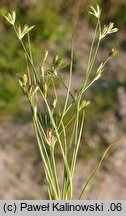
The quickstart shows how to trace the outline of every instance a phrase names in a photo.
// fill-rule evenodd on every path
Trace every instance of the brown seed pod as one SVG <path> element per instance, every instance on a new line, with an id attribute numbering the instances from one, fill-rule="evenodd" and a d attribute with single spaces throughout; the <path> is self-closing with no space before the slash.
<path id="1" fill-rule="evenodd" d="M 47 136 L 48 144 L 50 144 L 51 146 L 52 142 L 52 131 L 49 127 L 47 130 Z"/>
<path id="2" fill-rule="evenodd" d="M 30 85 L 29 86 L 29 94 L 32 94 L 33 88 L 34 90 L 34 85 L 32 84 Z"/>
<path id="3" fill-rule="evenodd" d="M 24 85 L 23 84 L 22 89 L 23 93 L 26 94 L 26 86 Z"/>
<path id="4" fill-rule="evenodd" d="M 44 93 L 46 94 L 47 90 L 47 87 L 46 82 L 43 82 L 42 85 Z"/>

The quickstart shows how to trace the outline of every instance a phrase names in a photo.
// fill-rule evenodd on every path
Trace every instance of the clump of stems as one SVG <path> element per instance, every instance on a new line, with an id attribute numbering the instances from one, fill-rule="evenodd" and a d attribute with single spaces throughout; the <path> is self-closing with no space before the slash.
<path id="1" fill-rule="evenodd" d="M 22 75 L 18 75 L 19 83 L 23 92 L 29 101 L 32 113 L 32 118 L 35 134 L 40 152 L 48 185 L 48 190 L 49 198 L 53 200 L 61 200 L 73 199 L 73 179 L 77 157 L 79 147 L 83 130 L 86 109 L 90 102 L 82 99 L 87 89 L 99 79 L 104 71 L 104 68 L 106 64 L 111 58 L 117 54 L 117 50 L 113 48 L 105 59 L 97 68 L 92 81 L 89 77 L 94 69 L 94 65 L 101 42 L 106 35 L 116 32 L 118 29 L 114 27 L 113 23 L 106 25 L 102 28 L 101 21 L 101 9 L 97 4 L 96 7 L 90 7 L 89 13 L 96 18 L 96 26 L 90 49 L 87 67 L 86 71 L 84 73 L 82 85 L 78 91 L 76 97 L 71 91 L 71 86 L 73 67 L 74 45 L 74 32 L 73 35 L 71 45 L 71 56 L 68 87 L 59 74 L 59 70 L 67 66 L 63 63 L 63 59 L 56 55 L 54 56 L 52 64 L 49 70 L 45 70 L 45 65 L 48 55 L 48 51 L 46 50 L 43 55 L 39 70 L 37 70 L 34 64 L 30 39 L 30 31 L 35 27 L 26 25 L 23 28 L 16 25 L 16 14 L 14 11 L 5 16 L 6 20 L 11 24 L 23 48 L 26 60 L 27 73 Z M 57 173 L 55 152 L 56 146 L 59 146 L 61 153 L 64 166 L 62 186 L 60 187 Z M 57 94 L 56 82 L 58 81 L 66 90 L 66 96 L 64 101 L 64 105 L 57 121 L 56 110 L 59 100 Z M 106 150 L 97 166 L 80 193 L 78 199 L 81 199 L 88 185 L 92 180 L 96 174 L 106 154 L 114 143 L 112 143 Z M 71 118 L 66 123 L 65 119 L 69 113 L 74 107 L 74 112 Z M 67 130 L 69 125 L 71 125 L 72 129 L 71 137 L 67 138 Z M 50 88 L 53 93 L 51 105 L 48 97 Z M 43 107 L 45 111 L 44 115 L 45 119 L 43 122 L 42 107 Z M 27 36 L 26 40 L 23 39 Z"/>

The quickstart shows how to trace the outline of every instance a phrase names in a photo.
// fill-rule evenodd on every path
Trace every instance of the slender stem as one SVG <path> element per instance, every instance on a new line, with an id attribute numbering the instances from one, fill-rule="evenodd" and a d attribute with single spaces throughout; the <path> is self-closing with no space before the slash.
<path id="1" fill-rule="evenodd" d="M 62 122 L 64 115 L 64 114 L 66 110 L 69 98 L 71 85 L 72 76 L 73 68 L 73 63 L 74 47 L 74 39 L 75 27 L 74 29 L 73 36 L 72 36 L 71 51 L 71 56 L 70 69 L 69 82 L 67 92 L 66 98 L 62 114 L 58 128 L 59 128 Z M 65 190 L 65 198 L 67 197 L 67 193 L 66 188 L 67 188 L 66 183 L 69 182 L 68 184 L 70 184 L 70 190 L 71 192 L 72 193 L 72 185 L 71 178 L 71 174 L 70 172 L 70 176 L 66 175 L 67 170 L 65 169 L 67 168 L 65 165 L 64 170 L 63 185 L 63 195 Z M 66 180 L 68 179 L 69 181 Z M 71 194 L 71 196 L 73 195 Z"/>
<path id="2" fill-rule="evenodd" d="M 40 79 L 34 65 L 28 53 L 23 41 L 21 39 L 20 41 L 25 52 L 28 58 L 33 70 L 36 81 L 38 81 L 36 80 L 40 81 Z"/>
<path id="3" fill-rule="evenodd" d="M 59 125 L 60 125 L 64 116 L 64 114 L 66 110 L 69 98 L 70 91 L 72 78 L 73 68 L 73 64 L 74 50 L 74 37 L 75 29 L 74 27 L 73 35 L 72 35 L 71 50 L 71 56 L 70 69 L 69 80 L 67 92 L 66 98 L 63 110 Z"/>
<path id="4" fill-rule="evenodd" d="M 97 165 L 95 169 L 89 178 L 82 190 L 78 198 L 79 201 L 82 197 L 84 193 L 88 186 L 94 178 L 96 175 L 104 159 L 106 155 L 110 149 L 112 146 L 113 148 L 113 144 L 114 145 L 120 140 L 118 140 L 114 142 L 109 145 L 109 146 L 105 151 L 101 159 Z"/>
<path id="5" fill-rule="evenodd" d="M 67 91 L 68 91 L 68 88 L 61 77 L 57 76 L 57 78 L 62 85 L 64 86 Z M 73 95 L 70 90 L 69 93 L 72 99 L 75 100 L 74 96 Z"/>
<path id="6" fill-rule="evenodd" d="M 98 20 L 96 26 L 95 31 L 93 37 L 93 39 L 91 45 L 89 56 L 88 61 L 87 72 L 87 74 L 89 70 L 92 57 L 93 49 L 96 36 L 98 27 Z"/>
<path id="7" fill-rule="evenodd" d="M 39 135 L 41 137 L 41 141 L 43 149 L 42 152 L 43 150 L 43 154 L 48 167 L 48 171 L 50 174 L 52 180 L 55 186 L 56 183 L 55 180 L 51 166 L 50 159 L 49 161 L 49 156 L 48 156 L 46 148 L 42 138 L 40 129 L 38 124 L 37 121 L 36 117 L 34 117 L 37 129 L 38 129 Z M 59 197 L 58 190 L 57 192 L 57 193 Z"/>
<path id="8" fill-rule="evenodd" d="M 55 84 L 52 76 L 51 78 L 54 91 L 54 96 L 57 102 L 58 99 L 56 89 Z"/>
<path id="9" fill-rule="evenodd" d="M 54 177 L 53 172 L 51 168 L 51 164 L 49 158 L 45 145 L 45 143 L 44 143 L 42 135 L 43 135 L 46 140 L 45 136 L 46 137 L 45 133 L 41 125 L 37 116 L 36 114 L 35 116 L 33 111 L 33 121 L 36 127 L 35 129 L 36 135 L 38 138 L 39 150 L 41 147 L 42 156 L 43 156 L 42 158 L 45 164 L 46 161 L 46 166 L 48 170 L 45 172 L 48 174 L 49 172 L 50 174 L 51 181 L 54 183 L 55 186 L 56 184 L 55 189 L 58 189 L 56 180 Z M 32 110 L 34 109 L 33 103 L 31 99 L 29 97 L 29 100 Z M 60 195 L 58 190 L 57 190 L 58 198 Z M 41 137 L 41 142 L 40 140 Z M 41 145 L 42 143 L 42 147 Z M 48 171 L 48 173 L 46 172 Z"/>
<path id="10" fill-rule="evenodd" d="M 67 159 L 63 148 L 62 145 L 60 137 L 58 131 L 57 127 L 55 122 L 51 111 L 47 101 L 43 94 L 42 90 L 41 89 L 42 88 L 39 88 L 40 90 L 41 95 L 42 95 L 48 111 L 50 118 L 52 124 L 55 130 L 55 136 L 56 134 L 57 141 L 60 147 L 63 159 L 66 169 L 70 183 L 71 185 L 71 178 L 70 169 L 68 165 Z"/>
<path id="11" fill-rule="evenodd" d="M 30 57 L 32 64 L 34 64 L 33 61 L 32 51 L 31 47 L 30 34 L 28 32 L 28 41 L 29 51 Z"/>
<path id="12" fill-rule="evenodd" d="M 27 55 L 25 53 L 26 64 L 28 76 L 29 85 L 31 85 L 31 77 L 28 63 Z"/>
<path id="13" fill-rule="evenodd" d="M 85 112 L 83 109 L 82 119 L 79 133 L 78 138 L 78 143 L 77 141 L 76 150 L 75 148 L 73 152 L 73 156 L 72 160 L 73 158 L 71 165 L 71 172 L 72 178 L 74 173 L 75 167 L 77 156 L 78 150 L 80 143 L 82 134 L 83 128 L 85 117 Z"/>
<path id="14" fill-rule="evenodd" d="M 62 123 L 63 132 L 64 138 L 64 150 L 66 157 L 67 155 L 67 146 L 66 133 L 65 127 L 63 121 Z"/>
<path id="15" fill-rule="evenodd" d="M 94 51 L 94 56 L 92 57 L 93 54 L 94 44 L 97 32 L 99 24 L 99 19 L 98 22 L 97 22 L 94 36 L 92 42 L 90 53 L 89 52 L 88 66 L 84 80 L 81 88 L 79 92 L 77 103 L 76 116 L 76 120 L 75 137 L 75 141 L 73 149 L 73 154 L 71 162 L 71 174 L 72 176 L 74 172 L 76 159 L 79 145 L 78 143 L 79 143 L 78 133 L 79 125 L 79 116 L 80 104 L 83 92 L 83 91 L 85 88 L 91 71 L 96 57 L 100 42 L 100 40 L 98 40 L 97 46 L 95 52 Z"/>
<path id="16" fill-rule="evenodd" d="M 40 140 L 38 134 L 36 125 L 35 121 L 35 117 L 33 117 L 33 122 L 34 128 L 38 143 L 39 148 L 43 162 L 45 167 L 46 173 L 48 177 L 49 183 L 50 184 L 52 188 L 56 199 L 58 199 L 58 197 L 57 193 L 55 189 L 54 182 L 53 184 L 52 177 L 51 178 L 50 174 L 47 163 L 44 156 L 42 149 Z"/>
<path id="17" fill-rule="evenodd" d="M 30 55 L 29 55 L 24 43 L 22 39 L 20 40 L 19 40 L 24 50 L 25 54 L 26 54 L 29 61 L 32 67 L 34 75 L 35 75 L 36 80 L 40 81 L 38 74 L 33 63 L 32 59 L 30 57 Z M 14 26 L 13 25 L 14 29 L 14 30 L 18 38 L 16 27 Z"/>
<path id="18" fill-rule="evenodd" d="M 92 70 L 92 68 L 94 64 L 97 54 L 100 44 L 101 41 L 100 36 L 99 36 L 96 48 L 94 52 L 94 53 L 93 55 L 94 43 L 96 38 L 97 30 L 100 32 L 101 30 L 100 31 L 101 27 L 100 20 L 98 19 L 96 26 L 96 27 L 92 43 L 90 52 L 89 56 L 88 65 L 84 81 L 82 85 L 82 87 L 80 91 L 80 97 L 81 99 L 84 90 L 88 81 L 90 74 Z M 98 28 L 99 26 L 99 30 Z"/>
<path id="19" fill-rule="evenodd" d="M 59 199 L 61 199 L 60 196 L 60 192 L 58 180 L 56 168 L 55 158 L 54 153 L 54 146 L 51 146 L 50 149 L 51 156 L 52 168 L 54 176 L 56 187 L 56 188 L 58 195 Z"/>
<path id="20" fill-rule="evenodd" d="M 65 165 L 64 168 L 64 175 L 63 180 L 62 195 L 62 199 L 65 200 L 67 199 L 67 176 Z M 62 125 L 64 137 L 64 149 L 66 157 L 67 157 L 67 150 L 66 135 L 65 127 L 62 121 Z M 72 187 L 72 185 L 70 186 Z M 72 188 L 71 189 L 72 192 Z"/>
<path id="21" fill-rule="evenodd" d="M 28 42 L 29 52 L 29 56 L 31 60 L 31 64 L 33 65 L 32 67 L 34 66 L 33 59 L 31 46 L 30 35 L 28 32 Z M 34 73 L 33 75 L 34 83 L 36 83 L 35 80 L 37 77 L 35 77 Z M 33 70 L 35 71 L 37 70 L 34 70 L 34 67 Z"/>

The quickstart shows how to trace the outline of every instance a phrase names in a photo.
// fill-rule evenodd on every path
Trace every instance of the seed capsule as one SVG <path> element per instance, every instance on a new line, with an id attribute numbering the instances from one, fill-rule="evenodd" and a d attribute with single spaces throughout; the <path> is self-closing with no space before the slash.
<path id="1" fill-rule="evenodd" d="M 42 84 L 44 95 L 46 95 L 47 91 L 47 87 L 46 82 L 43 82 Z"/>
<path id="2" fill-rule="evenodd" d="M 32 96 L 38 91 L 39 87 L 37 84 L 35 87 L 34 85 L 32 92 Z"/>
<path id="3" fill-rule="evenodd" d="M 52 131 L 49 127 L 47 130 L 47 139 L 49 144 L 51 145 L 52 143 Z"/>
<path id="4" fill-rule="evenodd" d="M 57 99 L 55 98 L 54 98 L 51 108 L 52 113 L 53 113 L 57 103 Z"/>
<path id="5" fill-rule="evenodd" d="M 23 93 L 26 94 L 27 90 L 26 92 L 26 86 L 23 85 L 22 88 Z"/>
<path id="6" fill-rule="evenodd" d="M 116 48 L 112 48 L 109 54 L 109 57 L 114 57 L 118 54 L 118 50 Z"/>
<path id="7" fill-rule="evenodd" d="M 31 95 L 34 88 L 34 85 L 32 84 L 30 85 L 29 86 L 29 94 Z"/>

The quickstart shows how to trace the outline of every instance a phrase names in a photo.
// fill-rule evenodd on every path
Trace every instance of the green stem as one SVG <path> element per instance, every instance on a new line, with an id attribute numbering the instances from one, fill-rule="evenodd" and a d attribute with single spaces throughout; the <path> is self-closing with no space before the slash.
<path id="1" fill-rule="evenodd" d="M 24 50 L 25 54 L 26 54 L 29 61 L 32 67 L 34 75 L 35 75 L 36 80 L 40 81 L 39 77 L 34 65 L 32 60 L 29 54 L 28 53 L 28 52 L 23 42 L 23 40 L 20 40 L 20 42 Z M 16 27 L 14 26 L 13 26 L 15 32 L 18 38 Z"/>
<path id="2" fill-rule="evenodd" d="M 109 145 L 109 146 L 105 151 L 101 159 L 97 165 L 91 176 L 89 178 L 82 190 L 78 198 L 79 201 L 82 197 L 84 193 L 88 186 L 94 178 L 96 175 L 105 157 L 108 152 L 112 146 L 116 144 L 116 143 L 120 140 L 116 141 Z"/>
<path id="3" fill-rule="evenodd" d="M 100 20 L 98 19 L 96 26 L 96 27 L 92 43 L 90 52 L 89 56 L 88 65 L 84 81 L 81 89 L 80 90 L 80 97 L 81 99 L 84 90 L 86 86 L 91 72 L 96 58 L 97 54 L 100 44 L 101 41 L 100 36 L 99 37 L 98 40 L 96 48 L 94 52 L 95 53 L 93 53 L 95 38 L 96 38 L 97 30 L 99 30 L 99 36 L 100 35 L 101 27 Z M 99 26 L 99 29 L 98 28 Z"/>
<path id="4" fill-rule="evenodd" d="M 71 166 L 71 173 L 73 179 L 73 176 L 75 168 L 76 161 L 77 157 L 78 149 L 80 144 L 82 133 L 84 122 L 85 117 L 85 113 L 83 109 L 82 119 L 79 133 L 78 138 L 77 145 L 76 143 L 76 148 L 73 149 L 73 154 Z"/>
<path id="5" fill-rule="evenodd" d="M 47 181 L 48 179 L 49 184 L 51 187 L 53 191 L 54 195 L 56 199 L 59 199 L 56 191 L 55 188 L 54 181 L 53 183 L 52 178 L 50 174 L 46 159 L 45 158 L 41 145 L 41 140 L 40 142 L 39 136 L 37 131 L 37 127 L 35 121 L 36 123 L 35 117 L 33 117 L 33 122 L 34 128 L 38 143 L 38 145 L 42 159 L 42 161 L 43 161 L 47 176 Z"/>
<path id="6" fill-rule="evenodd" d="M 61 125 L 62 119 L 63 121 L 64 114 L 66 110 L 69 98 L 71 85 L 72 77 L 73 67 L 73 63 L 74 49 L 74 38 L 75 28 L 72 36 L 71 49 L 71 54 L 70 69 L 69 81 L 68 86 L 67 93 L 65 102 L 62 114 L 59 125 Z"/>
<path id="7" fill-rule="evenodd" d="M 40 89 L 41 96 L 42 95 L 48 111 L 52 125 L 55 131 L 55 136 L 56 134 L 57 141 L 60 147 L 63 159 L 66 169 L 69 181 L 70 181 L 70 185 L 71 183 L 71 176 L 70 169 L 68 165 L 67 159 L 62 145 L 61 140 L 59 135 L 58 130 L 56 125 L 52 114 L 46 98 L 45 98 L 41 89 L 42 88 L 38 88 Z"/>
<path id="8" fill-rule="evenodd" d="M 54 150 L 54 146 L 50 146 L 51 162 L 52 162 L 52 169 L 55 181 L 56 187 L 56 188 L 58 195 L 59 199 L 61 199 L 60 196 L 60 192 L 58 180 L 57 174 L 55 161 Z"/>
<path id="9" fill-rule="evenodd" d="M 30 34 L 28 32 L 28 41 L 29 51 L 30 57 L 32 64 L 34 64 L 33 61 L 32 51 L 31 47 Z"/>

